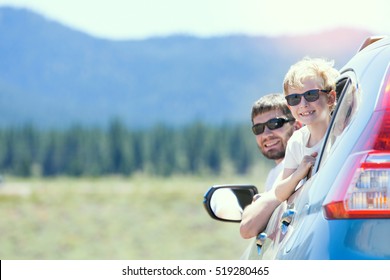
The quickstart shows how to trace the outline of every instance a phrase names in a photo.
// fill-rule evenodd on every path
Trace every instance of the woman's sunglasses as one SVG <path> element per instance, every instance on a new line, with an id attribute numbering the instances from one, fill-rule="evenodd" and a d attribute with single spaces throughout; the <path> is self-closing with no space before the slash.
<path id="1" fill-rule="evenodd" d="M 286 123 L 291 121 L 295 121 L 295 119 L 293 118 L 273 118 L 264 123 L 258 123 L 252 126 L 252 130 L 255 135 L 259 135 L 263 133 L 266 125 L 268 127 L 268 129 L 273 130 L 280 128 Z"/>
<path id="2" fill-rule="evenodd" d="M 296 93 L 285 96 L 285 98 L 287 101 L 288 105 L 293 106 L 300 104 L 302 96 L 309 102 L 313 102 L 319 99 L 320 93 L 321 92 L 328 93 L 331 91 L 329 90 L 325 90 L 315 89 L 311 89 L 313 90 L 309 90 L 301 94 Z"/>

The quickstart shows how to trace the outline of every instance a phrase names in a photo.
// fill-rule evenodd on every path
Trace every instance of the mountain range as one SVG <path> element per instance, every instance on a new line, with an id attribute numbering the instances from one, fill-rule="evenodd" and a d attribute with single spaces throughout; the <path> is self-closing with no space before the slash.
<path id="1" fill-rule="evenodd" d="M 365 38 L 373 34 L 365 30 L 341 28 L 303 36 L 285 36 L 275 37 L 236 35 L 202 38 L 184 34 L 135 40 L 110 40 L 93 37 L 26 9 L 2 7 L 0 13 L 0 127 L 31 123 L 40 127 L 65 127 L 72 124 L 103 126 L 113 119 L 119 119 L 131 127 L 144 127 L 160 123 L 180 125 L 195 121 L 200 121 L 212 124 L 250 122 L 250 112 L 253 102 L 265 94 L 272 92 L 281 92 L 283 78 L 290 65 L 305 56 L 318 56 L 334 59 L 337 68 L 343 66 L 357 51 Z"/>

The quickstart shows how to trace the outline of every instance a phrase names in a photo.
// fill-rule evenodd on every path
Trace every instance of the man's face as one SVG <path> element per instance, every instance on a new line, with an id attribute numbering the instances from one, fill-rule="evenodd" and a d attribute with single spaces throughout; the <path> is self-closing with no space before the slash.
<path id="1" fill-rule="evenodd" d="M 290 121 L 289 123 L 285 123 L 282 127 L 272 130 L 265 126 L 264 132 L 256 136 L 256 141 L 260 150 L 265 157 L 278 161 L 281 161 L 284 157 L 288 139 L 290 138 L 295 129 L 293 124 Z M 253 119 L 253 124 L 264 123 L 273 118 L 288 118 L 279 110 L 274 110 L 258 115 Z"/>

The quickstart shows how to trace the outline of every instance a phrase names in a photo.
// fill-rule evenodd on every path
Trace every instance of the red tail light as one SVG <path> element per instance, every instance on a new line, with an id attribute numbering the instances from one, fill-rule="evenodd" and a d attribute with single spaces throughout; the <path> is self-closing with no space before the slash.
<path id="1" fill-rule="evenodd" d="M 390 69 L 388 68 L 386 79 L 381 92 L 377 107 L 371 118 L 362 136 L 358 141 L 347 161 L 346 161 L 335 182 L 336 186 L 334 193 L 330 193 L 323 204 L 324 214 L 327 219 L 366 218 L 390 218 Z"/>

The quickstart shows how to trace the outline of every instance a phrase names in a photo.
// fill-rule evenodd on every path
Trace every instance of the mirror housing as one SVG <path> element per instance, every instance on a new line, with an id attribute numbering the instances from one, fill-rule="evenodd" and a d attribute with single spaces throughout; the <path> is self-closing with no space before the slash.
<path id="1" fill-rule="evenodd" d="M 204 196 L 203 204 L 208 214 L 214 219 L 222 221 L 233 222 L 240 222 L 242 218 L 242 212 L 244 208 L 248 205 L 252 203 L 253 196 L 257 194 L 258 192 L 257 188 L 253 185 L 233 184 L 228 185 L 215 185 L 211 187 L 207 191 Z"/>

